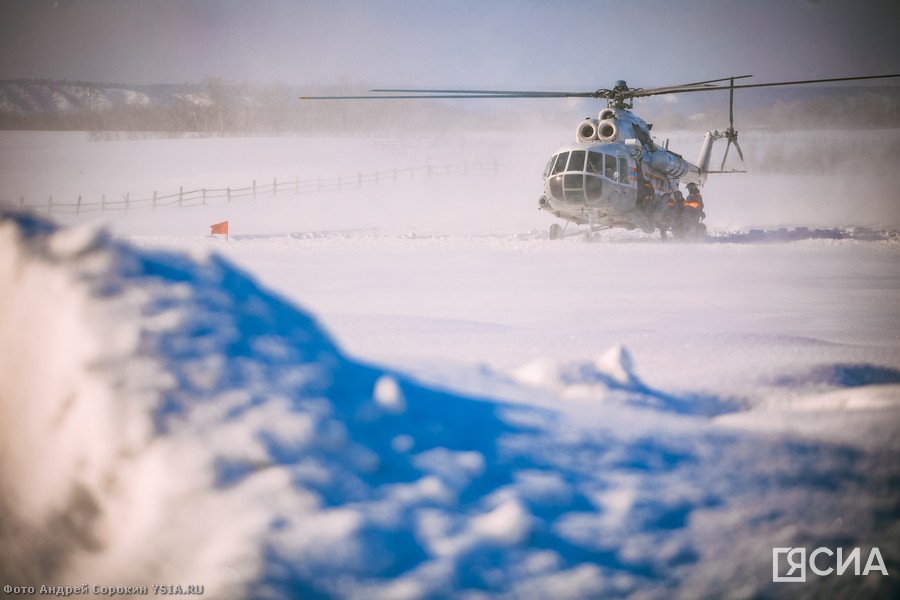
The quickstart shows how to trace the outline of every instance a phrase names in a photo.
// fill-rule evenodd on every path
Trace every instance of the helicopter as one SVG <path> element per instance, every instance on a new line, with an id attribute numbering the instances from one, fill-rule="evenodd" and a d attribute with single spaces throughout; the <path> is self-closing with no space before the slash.
<path id="1" fill-rule="evenodd" d="M 664 241 L 669 230 L 677 239 L 702 240 L 707 236 L 702 201 L 690 201 L 712 174 L 746 172 L 724 169 L 732 144 L 742 162 L 743 154 L 734 125 L 734 96 L 737 89 L 785 86 L 900 77 L 900 74 L 890 74 L 762 83 L 734 83 L 752 76 L 744 75 L 656 88 L 630 88 L 624 80 L 615 81 L 613 88 L 584 92 L 426 89 L 373 89 L 364 96 L 302 96 L 302 100 L 439 99 L 582 98 L 605 99 L 608 105 L 595 118 L 587 117 L 576 126 L 575 142 L 560 147 L 552 154 L 543 172 L 543 191 L 537 208 L 574 225 L 588 225 L 584 239 L 595 240 L 599 231 L 615 228 L 638 229 L 650 235 L 658 229 Z M 661 95 L 729 90 L 729 126 L 723 131 L 706 131 L 697 160 L 692 163 L 678 153 L 658 144 L 650 134 L 652 126 L 633 112 L 634 99 Z M 726 138 L 727 144 L 720 169 L 710 169 L 714 142 Z M 549 229 L 549 239 L 563 238 L 565 228 L 554 222 Z M 679 188 L 683 183 L 692 192 L 687 201 Z"/>

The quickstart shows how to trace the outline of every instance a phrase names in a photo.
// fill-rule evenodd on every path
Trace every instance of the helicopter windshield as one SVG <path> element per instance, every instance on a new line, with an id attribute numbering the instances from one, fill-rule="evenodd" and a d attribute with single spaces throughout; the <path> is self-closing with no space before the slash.
<path id="1" fill-rule="evenodd" d="M 561 152 L 558 156 L 556 161 L 551 171 L 551 175 L 559 173 L 565 170 L 566 165 L 569 156 L 569 152 Z"/>
<path id="2" fill-rule="evenodd" d="M 601 153 L 590 151 L 588 154 L 586 171 L 591 174 L 598 175 L 602 175 L 603 169 L 603 156 Z"/>
<path id="3" fill-rule="evenodd" d="M 566 170 L 569 171 L 583 171 L 585 164 L 585 158 L 586 152 L 582 150 L 580 151 L 572 151 L 570 157 L 568 166 Z"/>
<path id="4" fill-rule="evenodd" d="M 547 178 L 550 174 L 552 169 L 556 162 L 557 156 L 551 156 L 544 170 L 543 177 Z"/>
<path id="5" fill-rule="evenodd" d="M 632 178 L 627 158 L 590 150 L 591 151 L 575 150 L 562 152 L 550 158 L 544 171 L 544 176 L 548 177 L 565 172 L 582 172 L 588 175 L 600 176 L 626 184 L 630 183 Z"/>

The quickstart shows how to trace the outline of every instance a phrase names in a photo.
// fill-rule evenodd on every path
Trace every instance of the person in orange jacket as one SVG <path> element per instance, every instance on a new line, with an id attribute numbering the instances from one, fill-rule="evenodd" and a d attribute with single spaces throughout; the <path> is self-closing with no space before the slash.
<path id="1" fill-rule="evenodd" d="M 681 204 L 679 213 L 676 218 L 677 228 L 673 227 L 676 237 L 694 239 L 699 239 L 706 236 L 706 226 L 701 222 L 705 216 L 703 199 L 696 183 L 689 183 L 687 187 L 688 191 L 688 195 Z"/>
<path id="2" fill-rule="evenodd" d="M 683 206 L 686 211 L 699 211 L 695 214 L 700 218 L 705 217 L 704 206 L 702 195 L 700 194 L 698 185 L 692 182 L 687 184 L 688 196 L 685 198 Z"/>

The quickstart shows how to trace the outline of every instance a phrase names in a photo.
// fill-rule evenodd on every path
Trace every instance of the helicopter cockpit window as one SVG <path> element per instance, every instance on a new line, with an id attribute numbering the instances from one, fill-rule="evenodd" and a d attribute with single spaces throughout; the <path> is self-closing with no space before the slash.
<path id="1" fill-rule="evenodd" d="M 605 170 L 604 174 L 607 179 L 615 180 L 615 174 L 617 170 L 617 164 L 616 157 L 609 155 L 605 155 Z"/>
<path id="2" fill-rule="evenodd" d="M 555 164 L 552 169 L 551 174 L 556 174 L 561 172 L 565 170 L 566 164 L 569 156 L 569 152 L 561 152 L 558 156 Z"/>
<path id="3" fill-rule="evenodd" d="M 619 182 L 623 184 L 630 184 L 630 170 L 627 158 L 619 157 Z"/>
<path id="4" fill-rule="evenodd" d="M 602 175 L 603 171 L 603 155 L 597 152 L 589 151 L 587 159 L 587 166 L 586 171 L 591 174 Z"/>
<path id="5" fill-rule="evenodd" d="M 585 158 L 586 152 L 582 150 L 571 152 L 571 155 L 567 169 L 567 171 L 578 171 L 580 172 L 584 170 L 585 162 Z"/>
<path id="6" fill-rule="evenodd" d="M 556 156 L 552 156 L 548 162 L 544 170 L 543 175 L 545 178 L 549 176 L 551 170 L 555 163 L 557 158 Z"/>

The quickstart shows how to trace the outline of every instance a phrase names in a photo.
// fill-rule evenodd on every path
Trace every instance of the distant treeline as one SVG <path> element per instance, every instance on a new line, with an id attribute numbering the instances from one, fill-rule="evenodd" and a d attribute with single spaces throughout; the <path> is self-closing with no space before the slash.
<path id="1" fill-rule="evenodd" d="M 97 132 L 153 132 L 166 135 L 194 134 L 205 135 L 239 135 L 317 132 L 344 133 L 391 130 L 430 130 L 457 127 L 461 122 L 468 128 L 513 126 L 512 117 L 505 118 L 503 112 L 478 110 L 475 106 L 458 103 L 406 101 L 302 101 L 298 90 L 282 86 L 263 87 L 225 83 L 212 79 L 201 85 L 167 86 L 100 86 L 95 84 L 39 81 L 0 82 L 0 130 L 73 130 Z M 308 93 L 349 93 L 345 89 L 304 90 Z"/>
<path id="2" fill-rule="evenodd" d="M 547 125 L 574 128 L 579 121 L 602 108 L 602 102 L 586 100 L 576 104 L 543 100 L 535 101 L 486 100 L 476 101 L 407 100 L 389 101 L 305 101 L 298 98 L 302 94 L 360 94 L 360 88 L 339 87 L 298 89 L 285 86 L 251 86 L 209 79 L 202 84 L 135 86 L 32 80 L 0 82 L 0 130 L 78 130 L 96 132 L 146 132 L 169 136 L 188 134 L 207 136 L 294 133 L 358 133 L 384 131 L 439 131 L 447 129 L 517 129 Z M 795 129 L 900 128 L 900 87 L 821 88 L 798 91 L 744 91 L 736 97 L 736 125 L 738 129 L 769 128 Z M 727 95 L 720 93 L 680 95 L 677 102 L 646 101 L 634 110 L 657 127 L 654 131 L 723 128 L 727 125 Z"/>

